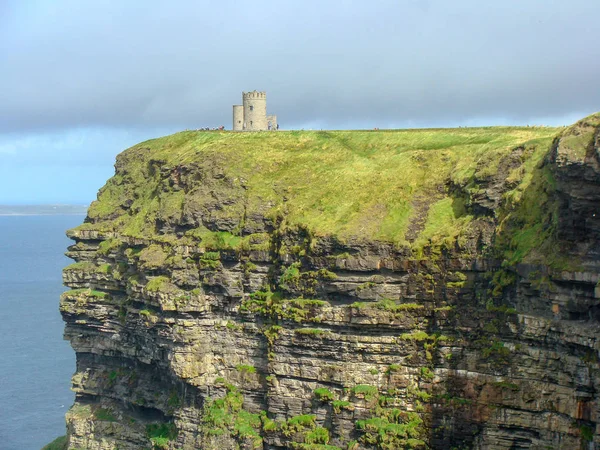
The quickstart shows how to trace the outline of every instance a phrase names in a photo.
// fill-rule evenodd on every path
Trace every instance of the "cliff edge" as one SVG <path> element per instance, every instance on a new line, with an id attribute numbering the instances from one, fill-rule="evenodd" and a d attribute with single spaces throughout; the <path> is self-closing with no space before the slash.
<path id="1" fill-rule="evenodd" d="M 64 283 L 72 289 L 61 296 L 60 308 L 66 323 L 65 335 L 77 353 L 77 370 L 72 380 L 77 399 L 67 415 L 68 449 L 304 449 L 308 450 L 430 448 L 521 449 L 530 448 L 596 448 L 599 444 L 600 332 L 598 307 L 600 271 L 600 113 L 565 129 L 500 127 L 428 130 L 249 133 L 184 132 L 139 144 L 118 155 L 115 174 L 100 191 L 83 224 L 67 233 L 75 241 L 66 254 L 77 262 L 63 269 Z"/>

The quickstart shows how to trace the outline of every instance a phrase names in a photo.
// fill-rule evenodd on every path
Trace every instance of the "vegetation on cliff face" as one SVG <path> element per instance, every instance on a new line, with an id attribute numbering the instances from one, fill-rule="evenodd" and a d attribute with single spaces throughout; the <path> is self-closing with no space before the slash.
<path id="1" fill-rule="evenodd" d="M 554 128 L 487 127 L 477 128 L 382 131 L 306 131 L 271 133 L 211 133 L 190 131 L 144 142 L 129 149 L 118 157 L 116 174 L 100 192 L 98 200 L 91 205 L 88 215 L 94 229 L 113 230 L 135 237 L 155 237 L 161 233 L 159 227 L 183 220 L 188 226 L 181 231 L 192 241 L 205 240 L 211 247 L 232 248 L 254 245 L 249 237 L 261 228 L 252 221 L 258 216 L 266 216 L 279 226 L 306 228 L 316 236 L 332 235 L 340 239 L 382 240 L 419 249 L 429 245 L 449 244 L 469 233 L 469 227 L 477 213 L 471 209 L 471 197 L 486 194 L 484 185 L 500 174 L 512 184 L 504 203 L 516 204 L 533 179 L 536 169 L 559 130 Z M 517 160 L 513 157 L 515 147 L 520 149 Z"/>
<path id="2" fill-rule="evenodd" d="M 513 264 L 524 261 L 546 265 L 557 269 L 572 270 L 581 270 L 581 266 L 572 248 L 572 243 L 560 243 L 558 235 L 559 218 L 562 199 L 557 184 L 557 168 L 549 163 L 551 158 L 560 158 L 559 164 L 584 166 L 586 159 L 594 160 L 594 144 L 600 124 L 600 113 L 587 117 L 565 129 L 554 138 L 551 148 L 543 150 L 525 147 L 524 152 L 531 152 L 531 157 L 526 160 L 523 165 L 512 170 L 506 181 L 511 184 L 516 176 L 521 179 L 518 185 L 504 194 L 505 201 L 500 212 L 501 222 L 497 229 L 497 238 L 496 246 L 497 256 L 506 258 L 506 264 Z M 591 195 L 589 200 L 594 201 Z"/>
<path id="3" fill-rule="evenodd" d="M 57 438 L 53 441 L 42 448 L 42 450 L 66 450 L 68 446 L 68 440 L 66 436 L 62 436 Z"/>

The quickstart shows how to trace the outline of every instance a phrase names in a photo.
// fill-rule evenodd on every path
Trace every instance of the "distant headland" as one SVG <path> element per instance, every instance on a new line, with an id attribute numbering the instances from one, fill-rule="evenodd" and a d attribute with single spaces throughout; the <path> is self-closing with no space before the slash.
<path id="1" fill-rule="evenodd" d="M 82 205 L 49 204 L 45 205 L 0 205 L 0 216 L 20 216 L 43 215 L 85 215 L 89 205 Z"/>

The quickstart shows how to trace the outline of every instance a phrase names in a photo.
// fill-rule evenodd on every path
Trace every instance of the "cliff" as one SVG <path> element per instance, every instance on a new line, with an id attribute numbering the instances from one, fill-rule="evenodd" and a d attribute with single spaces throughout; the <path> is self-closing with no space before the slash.
<path id="1" fill-rule="evenodd" d="M 117 157 L 115 174 L 100 191 L 83 224 L 67 233 L 75 241 L 66 254 L 77 262 L 63 269 L 64 283 L 72 289 L 62 296 L 60 306 L 66 325 L 65 333 L 77 354 L 77 370 L 72 380 L 77 399 L 67 415 L 68 449 L 330 449 L 468 448 L 489 449 L 548 448 L 594 448 L 599 445 L 599 350 L 600 210 L 600 113 L 565 129 L 496 127 L 437 130 L 255 133 L 185 132 L 135 145 Z"/>

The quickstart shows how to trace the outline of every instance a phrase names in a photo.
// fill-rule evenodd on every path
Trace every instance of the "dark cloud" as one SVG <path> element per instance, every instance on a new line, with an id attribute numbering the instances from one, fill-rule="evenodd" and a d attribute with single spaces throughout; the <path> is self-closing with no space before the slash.
<path id="1" fill-rule="evenodd" d="M 232 1 L 102 1 L 59 0 L 0 2 L 0 87 L 0 133 L 62 130 L 78 127 L 188 127 L 230 125 L 231 104 L 240 102 L 241 90 L 267 90 L 270 112 L 278 114 L 283 127 L 349 127 L 448 125 L 493 120 L 522 123 L 543 118 L 553 121 L 572 114 L 586 114 L 600 109 L 600 48 L 597 44 L 597 19 L 600 15 L 600 3 L 596 0 L 556 0 L 484 2 L 479 0 L 377 1 Z"/>

